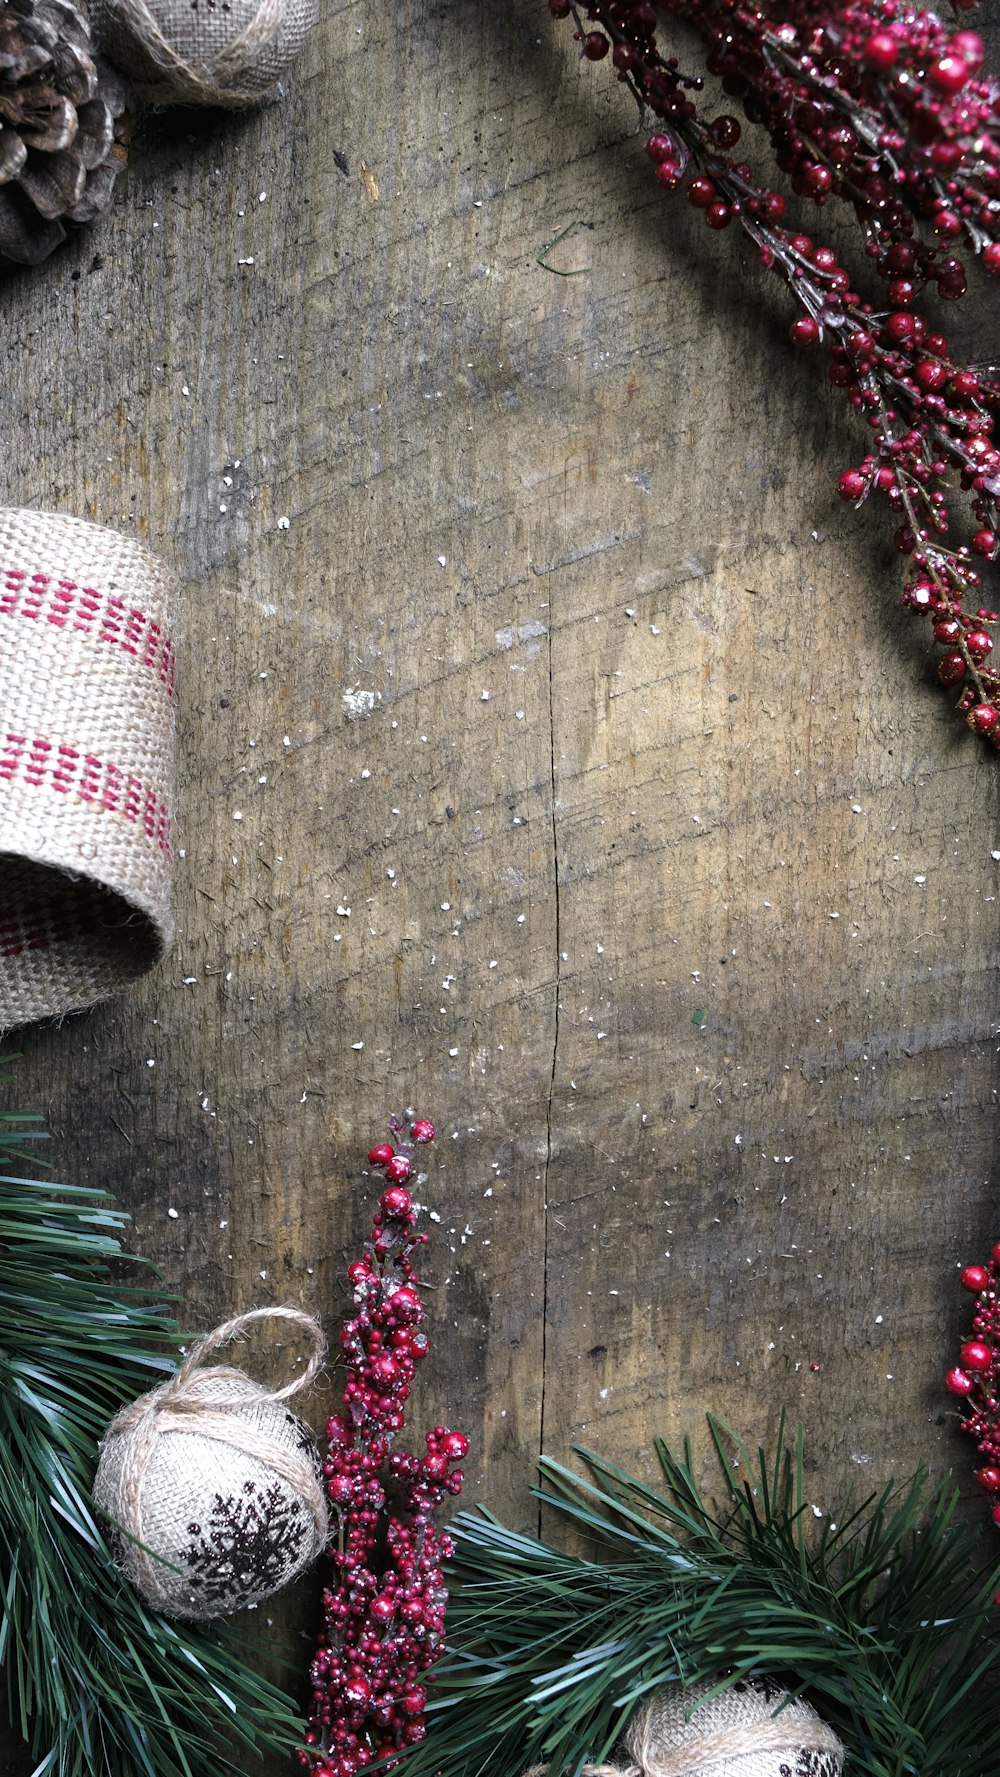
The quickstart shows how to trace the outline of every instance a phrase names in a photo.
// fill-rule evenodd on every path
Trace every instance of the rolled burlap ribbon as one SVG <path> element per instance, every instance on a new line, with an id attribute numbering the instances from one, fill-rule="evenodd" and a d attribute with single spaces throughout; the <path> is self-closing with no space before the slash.
<path id="1" fill-rule="evenodd" d="M 841 1742 L 810 1705 L 771 1685 L 740 1681 L 715 1697 L 708 1697 L 709 1686 L 665 1685 L 637 1710 L 626 1731 L 624 1745 L 630 1764 L 584 1765 L 581 1777 L 842 1777 L 844 1752 Z M 524 1777 L 542 1777 L 548 1768 L 542 1764 L 524 1773 Z"/>
<path id="2" fill-rule="evenodd" d="M 90 1006 L 135 979 L 162 957 L 171 942 L 172 826 L 174 739 L 174 627 L 178 609 L 175 583 L 165 567 L 135 540 L 75 518 L 26 510 L 0 509 L 0 1029 Z"/>
<path id="3" fill-rule="evenodd" d="M 281 76 L 300 53 L 306 37 L 318 17 L 318 0 L 92 0 L 90 11 L 93 39 L 152 102 L 237 108 L 253 104 L 270 94 Z"/>
<path id="4" fill-rule="evenodd" d="M 320 1553 L 328 1535 L 328 1513 L 318 1452 L 310 1430 L 284 1405 L 290 1396 L 309 1386 L 321 1368 L 327 1346 L 315 1319 L 292 1306 L 253 1310 L 225 1322 L 199 1342 L 169 1381 L 119 1411 L 102 1441 L 93 1499 L 110 1520 L 116 1561 L 151 1606 L 167 1616 L 206 1620 L 261 1602 L 302 1571 Z M 208 1355 L 255 1324 L 268 1319 L 288 1323 L 306 1332 L 313 1348 L 304 1372 L 282 1388 L 270 1391 L 241 1371 L 223 1366 L 203 1367 Z"/>

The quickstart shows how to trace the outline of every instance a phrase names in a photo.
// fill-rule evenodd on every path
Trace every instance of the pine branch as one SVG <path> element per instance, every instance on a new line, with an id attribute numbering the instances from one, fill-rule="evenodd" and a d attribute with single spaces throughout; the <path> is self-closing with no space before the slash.
<path id="1" fill-rule="evenodd" d="M 301 1723 L 292 1700 L 247 1667 L 244 1640 L 232 1630 L 202 1630 L 154 1616 L 114 1569 L 90 1496 L 99 1439 L 116 1409 L 173 1369 L 180 1328 L 148 1289 L 119 1283 L 126 1218 L 106 1194 L 20 1176 L 0 1176 L 0 1666 L 12 1734 L 27 1744 L 36 1763 L 33 1777 L 213 1777 L 241 1770 L 243 1752 L 290 1754 L 301 1742 Z M 0 1116 L 0 1163 L 37 1158 L 25 1144 L 46 1139 L 39 1118 L 8 1113 Z"/>
<path id="2" fill-rule="evenodd" d="M 663 1485 L 651 1487 L 597 1456 L 578 1449 L 583 1477 L 545 1458 L 537 1497 L 600 1551 L 588 1560 L 508 1530 L 488 1513 L 461 1513 L 452 1526 L 457 1553 L 448 1578 L 450 1648 L 434 1682 L 427 1741 L 407 1756 L 407 1777 L 510 1777 L 538 1762 L 548 1763 L 550 1777 L 578 1777 L 584 1764 L 608 1758 L 637 1704 L 659 1685 L 674 1681 L 725 1686 L 741 1678 L 767 1676 L 809 1701 L 846 1743 L 852 1777 L 995 1777 L 1000 1765 L 996 1608 L 1000 1569 L 984 1570 L 975 1533 L 956 1519 L 957 1493 L 951 1482 L 931 1483 L 923 1472 L 832 1515 L 816 1514 L 807 1500 L 802 1430 L 790 1442 L 781 1426 L 773 1456 L 751 1456 L 723 1425 L 708 1420 L 727 1503 L 718 1511 L 701 1492 L 688 1445 L 680 1455 L 656 1442 Z"/>

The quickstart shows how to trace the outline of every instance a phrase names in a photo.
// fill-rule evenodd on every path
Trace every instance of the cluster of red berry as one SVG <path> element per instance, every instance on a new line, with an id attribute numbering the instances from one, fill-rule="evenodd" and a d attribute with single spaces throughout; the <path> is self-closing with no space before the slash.
<path id="1" fill-rule="evenodd" d="M 962 1426 L 976 1441 L 985 1465 L 976 1471 L 976 1478 L 989 1496 L 992 1520 L 1000 1527 L 1000 1301 L 998 1297 L 997 1278 L 1000 1267 L 1000 1247 L 998 1243 L 986 1265 L 974 1264 L 964 1267 L 960 1281 L 978 1297 L 972 1328 L 973 1336 L 961 1345 L 959 1365 L 947 1372 L 944 1383 L 950 1392 L 967 1404 Z"/>
<path id="2" fill-rule="evenodd" d="M 328 1554 L 337 1579 L 323 1594 L 323 1628 L 311 1670 L 313 1700 L 301 1761 L 313 1777 L 351 1777 L 375 1764 L 391 1770 L 407 1747 L 425 1736 L 425 1672 L 443 1650 L 446 1596 L 441 1563 L 453 1553 L 449 1537 L 435 1528 L 434 1514 L 446 1496 L 460 1493 L 463 1477 L 455 1466 L 468 1452 L 468 1438 L 439 1425 L 426 1436 L 426 1456 L 393 1451 L 417 1364 L 427 1353 L 426 1316 L 411 1255 L 429 1236 L 414 1232 L 417 1216 L 407 1184 L 414 1174 L 415 1147 L 433 1140 L 434 1127 L 425 1120 L 389 1119 L 394 1140 L 374 1146 L 368 1158 L 389 1180 L 374 1218 L 370 1248 L 348 1270 L 357 1309 L 341 1330 L 340 1346 L 348 1371 L 341 1411 L 328 1420 L 325 1477 L 336 1533 Z"/>
<path id="3" fill-rule="evenodd" d="M 935 14 L 896 1 L 829 6 L 801 0 L 761 8 L 725 5 L 724 0 L 671 0 L 672 9 L 694 25 L 708 47 L 707 67 L 742 104 L 749 119 L 768 129 L 778 167 L 790 177 L 793 189 L 822 203 L 832 194 L 851 202 L 885 245 L 907 228 L 907 213 L 926 219 L 943 244 L 964 236 L 975 251 L 983 250 L 988 269 L 1000 272 L 996 200 L 1000 187 L 1000 145 L 996 82 L 981 78 L 983 44 L 976 32 L 950 30 Z M 935 279 L 946 298 L 964 293 L 965 268 L 928 246 L 920 256 L 914 282 Z"/>
<path id="4" fill-rule="evenodd" d="M 826 339 L 831 347 L 830 381 L 842 390 L 872 433 L 871 449 L 838 479 L 841 497 L 856 505 L 879 493 L 896 516 L 895 545 L 909 561 L 903 605 L 932 619 L 939 682 L 960 688 L 959 705 L 971 729 L 1000 747 L 1000 675 L 988 664 L 997 614 L 982 599 L 979 562 L 1000 555 L 1000 450 L 992 437 L 1000 403 L 1000 379 L 990 370 L 963 365 L 914 307 L 927 283 L 944 299 L 958 299 L 967 289 L 967 272 L 951 246 L 962 235 L 994 273 L 1000 268 L 1000 83 L 981 74 L 983 43 L 971 30 L 950 34 L 937 17 L 896 0 L 861 0 L 833 7 L 814 0 L 774 0 L 754 6 L 728 0 L 669 0 L 674 10 L 701 33 L 708 47 L 707 67 L 740 104 L 747 120 L 767 129 L 777 166 L 798 193 L 822 205 L 833 195 L 850 201 L 863 232 L 865 251 L 884 287 L 877 302 L 865 301 L 831 248 L 781 226 L 786 199 L 732 155 L 743 128 L 732 114 L 703 120 L 692 97 L 704 84 L 657 47 L 655 11 L 645 0 L 547 0 L 555 17 L 572 17 L 584 56 L 597 61 L 609 53 L 619 76 L 661 124 L 646 143 L 656 178 L 668 190 L 684 185 L 688 201 L 718 231 L 736 222 L 754 242 L 762 264 L 783 279 L 803 312 L 791 323 L 790 338 L 801 347 Z M 968 498 L 967 542 L 956 538 L 955 480 Z"/>

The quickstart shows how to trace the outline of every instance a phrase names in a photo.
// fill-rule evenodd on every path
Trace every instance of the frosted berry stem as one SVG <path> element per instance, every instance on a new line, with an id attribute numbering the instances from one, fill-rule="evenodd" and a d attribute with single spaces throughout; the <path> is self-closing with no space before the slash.
<path id="1" fill-rule="evenodd" d="M 453 1553 L 450 1539 L 433 1522 L 444 1497 L 460 1493 L 463 1477 L 456 1465 L 469 1450 L 466 1436 L 439 1425 L 426 1435 L 424 1456 L 393 1450 L 418 1362 L 427 1355 L 426 1313 L 411 1255 L 429 1236 L 414 1232 L 418 1216 L 407 1186 L 414 1174 L 416 1148 L 433 1140 L 434 1127 L 424 1119 L 391 1117 L 392 1140 L 371 1148 L 368 1162 L 387 1176 L 367 1249 L 348 1269 L 356 1310 L 341 1329 L 340 1349 L 348 1370 L 341 1411 L 328 1420 L 325 1477 L 336 1532 L 327 1553 L 335 1576 L 323 1595 L 323 1626 L 311 1671 L 313 1700 L 301 1763 L 313 1777 L 352 1777 L 376 1762 L 387 1771 L 425 1734 L 426 1672 L 443 1650 L 446 1600 L 441 1563 Z"/>

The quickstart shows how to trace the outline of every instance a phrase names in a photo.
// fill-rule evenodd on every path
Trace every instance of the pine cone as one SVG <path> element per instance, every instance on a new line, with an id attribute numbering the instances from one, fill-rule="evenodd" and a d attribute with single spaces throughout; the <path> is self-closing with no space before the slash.
<path id="1" fill-rule="evenodd" d="M 115 179 L 125 162 L 125 86 L 117 74 L 93 52 L 88 24 L 69 0 L 0 0 L 0 260 L 32 265 L 42 261 L 66 236 L 65 222 L 84 223 L 92 220 L 109 204 Z"/>

